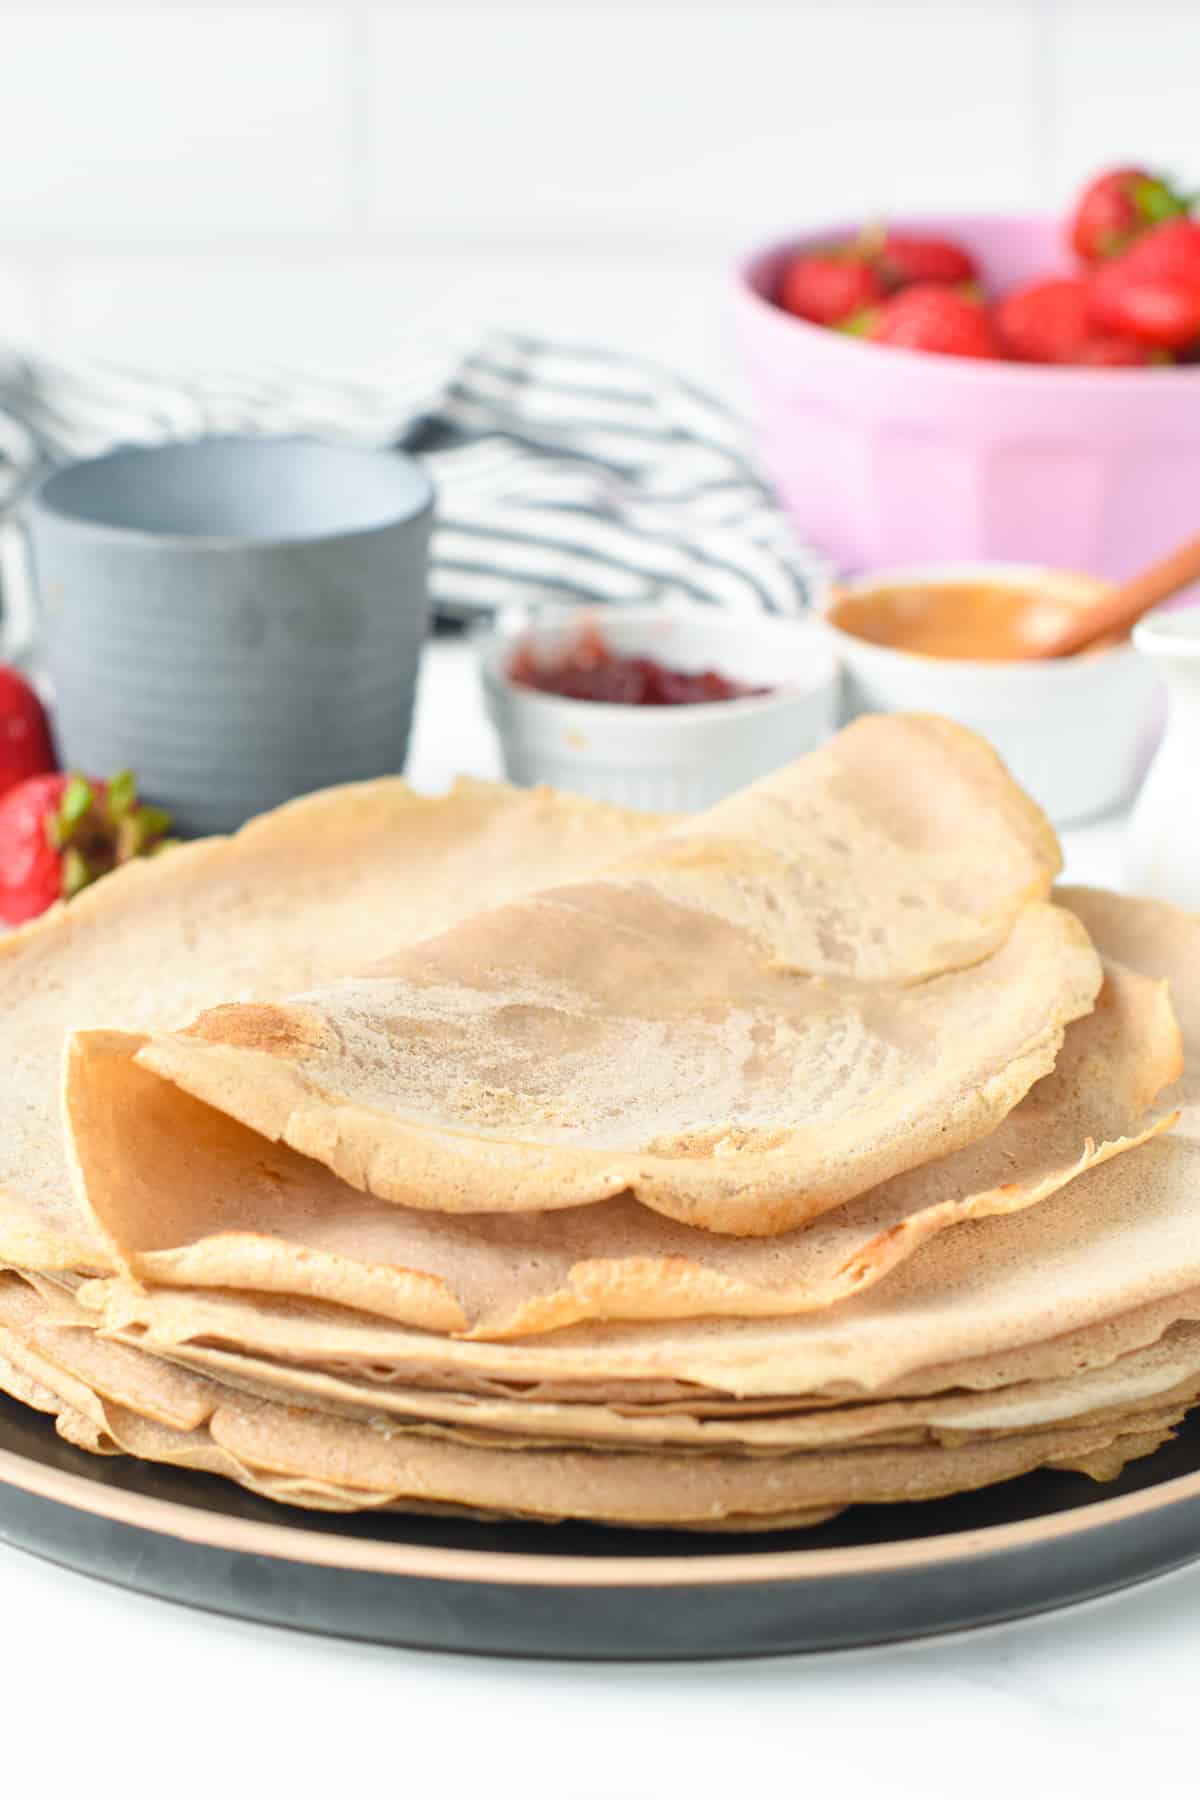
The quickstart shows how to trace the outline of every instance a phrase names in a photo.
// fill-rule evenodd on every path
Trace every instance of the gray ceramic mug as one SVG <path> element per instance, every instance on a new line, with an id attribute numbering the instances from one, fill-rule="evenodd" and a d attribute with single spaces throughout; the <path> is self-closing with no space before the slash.
<path id="1" fill-rule="evenodd" d="M 37 600 L 39 655 L 52 684 L 56 735 L 63 764 L 101 777 L 131 767 L 145 797 L 169 808 L 181 834 L 229 831 L 257 812 L 318 787 L 400 771 L 405 760 L 428 605 L 428 552 L 434 491 L 420 467 L 401 455 L 289 438 L 216 437 L 156 447 L 125 449 L 57 471 L 41 482 L 28 504 Z"/>

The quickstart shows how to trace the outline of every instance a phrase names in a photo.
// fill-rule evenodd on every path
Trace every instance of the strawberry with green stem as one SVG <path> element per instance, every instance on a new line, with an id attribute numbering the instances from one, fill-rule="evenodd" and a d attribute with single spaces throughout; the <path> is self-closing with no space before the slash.
<path id="1" fill-rule="evenodd" d="M 16 925 L 38 916 L 58 900 L 69 900 L 87 886 L 122 863 L 165 847 L 171 820 L 163 808 L 139 803 L 134 777 L 126 771 L 105 784 L 74 773 L 41 774 L 20 782 L 0 798 L 0 921 Z"/>
<path id="2" fill-rule="evenodd" d="M 1187 216 L 1191 201 L 1163 178 L 1138 167 L 1122 167 L 1104 172 L 1092 180 L 1082 193 L 1069 220 L 1068 235 L 1072 248 L 1084 262 L 1097 264 L 1121 253 L 1151 228 L 1167 220 Z"/>

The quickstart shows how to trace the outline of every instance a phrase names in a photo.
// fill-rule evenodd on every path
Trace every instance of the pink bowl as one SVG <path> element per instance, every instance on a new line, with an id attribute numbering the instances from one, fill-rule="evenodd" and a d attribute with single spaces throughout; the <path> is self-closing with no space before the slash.
<path id="1" fill-rule="evenodd" d="M 766 470 L 803 534 L 847 568 L 935 560 L 1019 560 L 1121 578 L 1200 527 L 1200 368 L 1096 369 L 979 362 L 873 345 L 796 319 L 771 303 L 782 263 L 796 247 L 852 235 L 854 227 L 833 228 L 757 251 L 738 269 L 737 318 Z M 946 232 L 976 254 L 993 293 L 1037 275 L 1070 269 L 1057 221 L 1030 217 L 946 217 L 895 221 L 897 230 Z"/>

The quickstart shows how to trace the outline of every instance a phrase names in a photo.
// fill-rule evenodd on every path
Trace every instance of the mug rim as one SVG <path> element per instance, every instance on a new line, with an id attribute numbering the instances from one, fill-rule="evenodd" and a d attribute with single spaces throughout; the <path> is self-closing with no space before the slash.
<path id="1" fill-rule="evenodd" d="M 198 551 L 267 550 L 284 546 L 334 543 L 367 537 L 399 527 L 417 524 L 434 513 L 436 486 L 420 461 L 403 449 L 342 443 L 304 433 L 257 434 L 217 432 L 145 443 L 133 441 L 113 445 L 97 455 L 77 458 L 45 472 L 34 484 L 26 498 L 28 511 L 88 535 Z M 216 444 L 246 448 L 309 446 L 339 457 L 379 462 L 382 458 L 403 465 L 419 489 L 411 505 L 373 523 L 298 533 L 213 533 L 161 531 L 152 527 L 108 522 L 84 516 L 54 498 L 53 489 L 59 481 L 81 469 L 97 467 L 120 459 L 153 459 L 162 452 L 183 451 Z"/>

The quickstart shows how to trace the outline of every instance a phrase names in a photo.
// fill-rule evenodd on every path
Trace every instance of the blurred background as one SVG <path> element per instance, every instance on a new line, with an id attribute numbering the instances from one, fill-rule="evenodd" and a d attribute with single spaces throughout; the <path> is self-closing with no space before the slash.
<path id="1" fill-rule="evenodd" d="M 729 258 L 741 245 L 804 223 L 904 210 L 1061 207 L 1081 177 L 1121 156 L 1194 172 L 1200 13 L 1193 1 L 910 0 L 545 0 L 449 0 L 396 6 L 167 4 L 5 7 L 0 72 L 0 338 L 47 350 L 164 365 L 366 364 L 401 352 L 412 333 L 508 323 L 644 351 L 726 388 L 734 380 L 724 307 Z"/>

